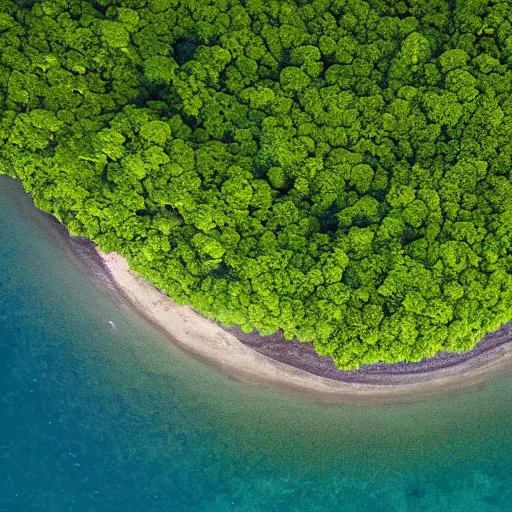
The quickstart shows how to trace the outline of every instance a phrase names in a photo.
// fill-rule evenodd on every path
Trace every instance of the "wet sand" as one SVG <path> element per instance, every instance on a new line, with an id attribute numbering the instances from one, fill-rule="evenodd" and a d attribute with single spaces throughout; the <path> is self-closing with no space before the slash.
<path id="1" fill-rule="evenodd" d="M 451 392 L 483 384 L 490 376 L 510 372 L 512 366 L 512 322 L 489 334 L 471 351 L 461 354 L 441 354 L 418 363 L 379 364 L 366 366 L 356 371 L 345 372 L 337 370 L 330 358 L 318 356 L 311 344 L 283 340 L 279 334 L 261 337 L 257 333 L 245 334 L 236 328 L 225 328 L 188 307 L 175 304 L 163 293 L 131 271 L 126 261 L 115 253 L 106 255 L 98 252 L 90 240 L 70 236 L 66 230 L 54 217 L 36 210 L 26 194 L 20 194 L 19 202 L 22 212 L 43 228 L 42 232 L 51 238 L 67 256 L 120 306 L 129 308 L 142 317 L 184 350 L 224 371 L 238 380 L 298 391 L 312 398 L 328 402 L 390 402 L 416 399 L 434 394 Z"/>

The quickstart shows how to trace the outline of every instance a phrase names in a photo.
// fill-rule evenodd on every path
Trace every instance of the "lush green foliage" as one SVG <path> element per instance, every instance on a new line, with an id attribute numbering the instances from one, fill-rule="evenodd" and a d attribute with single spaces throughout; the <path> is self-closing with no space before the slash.
<path id="1" fill-rule="evenodd" d="M 268 334 L 282 328 L 286 337 L 314 342 L 319 354 L 330 354 L 342 369 L 379 361 L 417 360 L 441 350 L 464 350 L 512 316 L 512 4 L 505 0 L 99 0 L 1 1 L 0 10 L 0 171 L 20 178 L 40 208 L 55 214 L 75 234 L 89 237 L 106 251 L 119 250 L 135 268 L 180 303 L 188 303 L 217 320 Z"/>

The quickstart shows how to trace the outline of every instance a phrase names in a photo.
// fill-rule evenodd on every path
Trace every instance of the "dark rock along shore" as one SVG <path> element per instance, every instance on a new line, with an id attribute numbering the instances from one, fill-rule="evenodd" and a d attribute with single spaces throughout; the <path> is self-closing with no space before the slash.
<path id="1" fill-rule="evenodd" d="M 265 337 L 256 332 L 247 334 L 237 327 L 222 327 L 246 346 L 274 360 L 322 377 L 344 382 L 387 385 L 402 384 L 405 376 L 422 376 L 421 380 L 427 380 L 438 370 L 472 362 L 471 366 L 465 366 L 466 371 L 471 368 L 477 368 L 488 361 L 485 356 L 498 351 L 500 347 L 512 341 L 512 322 L 508 322 L 500 327 L 497 331 L 487 334 L 472 350 L 462 353 L 443 352 L 419 362 L 382 363 L 363 366 L 359 370 L 345 371 L 338 370 L 330 357 L 317 355 L 312 343 L 302 343 L 296 340 L 285 340 L 279 332 Z M 91 270 L 97 278 L 100 272 L 124 299 L 128 300 L 113 281 L 108 270 L 97 253 L 94 244 L 88 239 L 72 237 L 57 219 L 43 212 L 44 216 L 49 218 L 61 240 L 65 242 L 69 250 Z"/>
<path id="2" fill-rule="evenodd" d="M 489 359 L 482 357 L 498 351 L 500 347 L 512 341 L 512 322 L 507 322 L 496 331 L 486 335 L 472 350 L 461 353 L 442 352 L 433 357 L 417 362 L 383 363 L 363 366 L 359 370 L 345 371 L 338 370 L 330 356 L 319 356 L 311 343 L 302 343 L 296 340 L 289 341 L 284 339 L 280 333 L 269 336 L 261 336 L 256 333 L 245 334 L 237 327 L 226 328 L 227 331 L 235 335 L 242 343 L 264 355 L 278 361 L 298 368 L 313 374 L 335 380 L 354 383 L 383 384 L 398 384 L 403 383 L 403 376 L 421 376 L 423 380 L 427 380 L 435 372 L 441 369 L 471 363 L 467 368 L 476 368 L 484 364 Z"/>

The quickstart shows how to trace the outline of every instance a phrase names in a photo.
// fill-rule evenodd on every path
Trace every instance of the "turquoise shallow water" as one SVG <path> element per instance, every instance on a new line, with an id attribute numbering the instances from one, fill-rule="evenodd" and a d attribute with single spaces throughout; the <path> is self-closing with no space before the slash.
<path id="1" fill-rule="evenodd" d="M 283 392 L 261 389 L 235 381 L 184 354 L 135 316 L 118 308 L 65 257 L 30 214 L 26 204 L 16 199 L 12 180 L 0 179 L 0 511 L 199 511 L 203 512 L 330 511 L 494 511 L 512 511 L 512 378 L 495 378 L 482 388 L 410 404 L 375 406 L 338 406 L 317 404 Z"/>

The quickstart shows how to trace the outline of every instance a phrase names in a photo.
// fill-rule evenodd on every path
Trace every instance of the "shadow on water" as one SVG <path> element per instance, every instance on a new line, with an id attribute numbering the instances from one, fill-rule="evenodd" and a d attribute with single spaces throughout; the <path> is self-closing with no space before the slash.
<path id="1" fill-rule="evenodd" d="M 0 466 L 0 511 L 17 511 L 264 511 L 508 511 L 512 509 L 512 479 L 510 474 L 512 447 L 512 379 L 498 378 L 479 389 L 411 404 L 364 407 L 316 404 L 288 394 L 238 383 L 182 353 L 137 317 L 116 306 L 81 273 L 48 238 L 38 231 L 22 209 L 31 207 L 13 200 L 17 189 L 11 181 L 0 177 Z"/>

